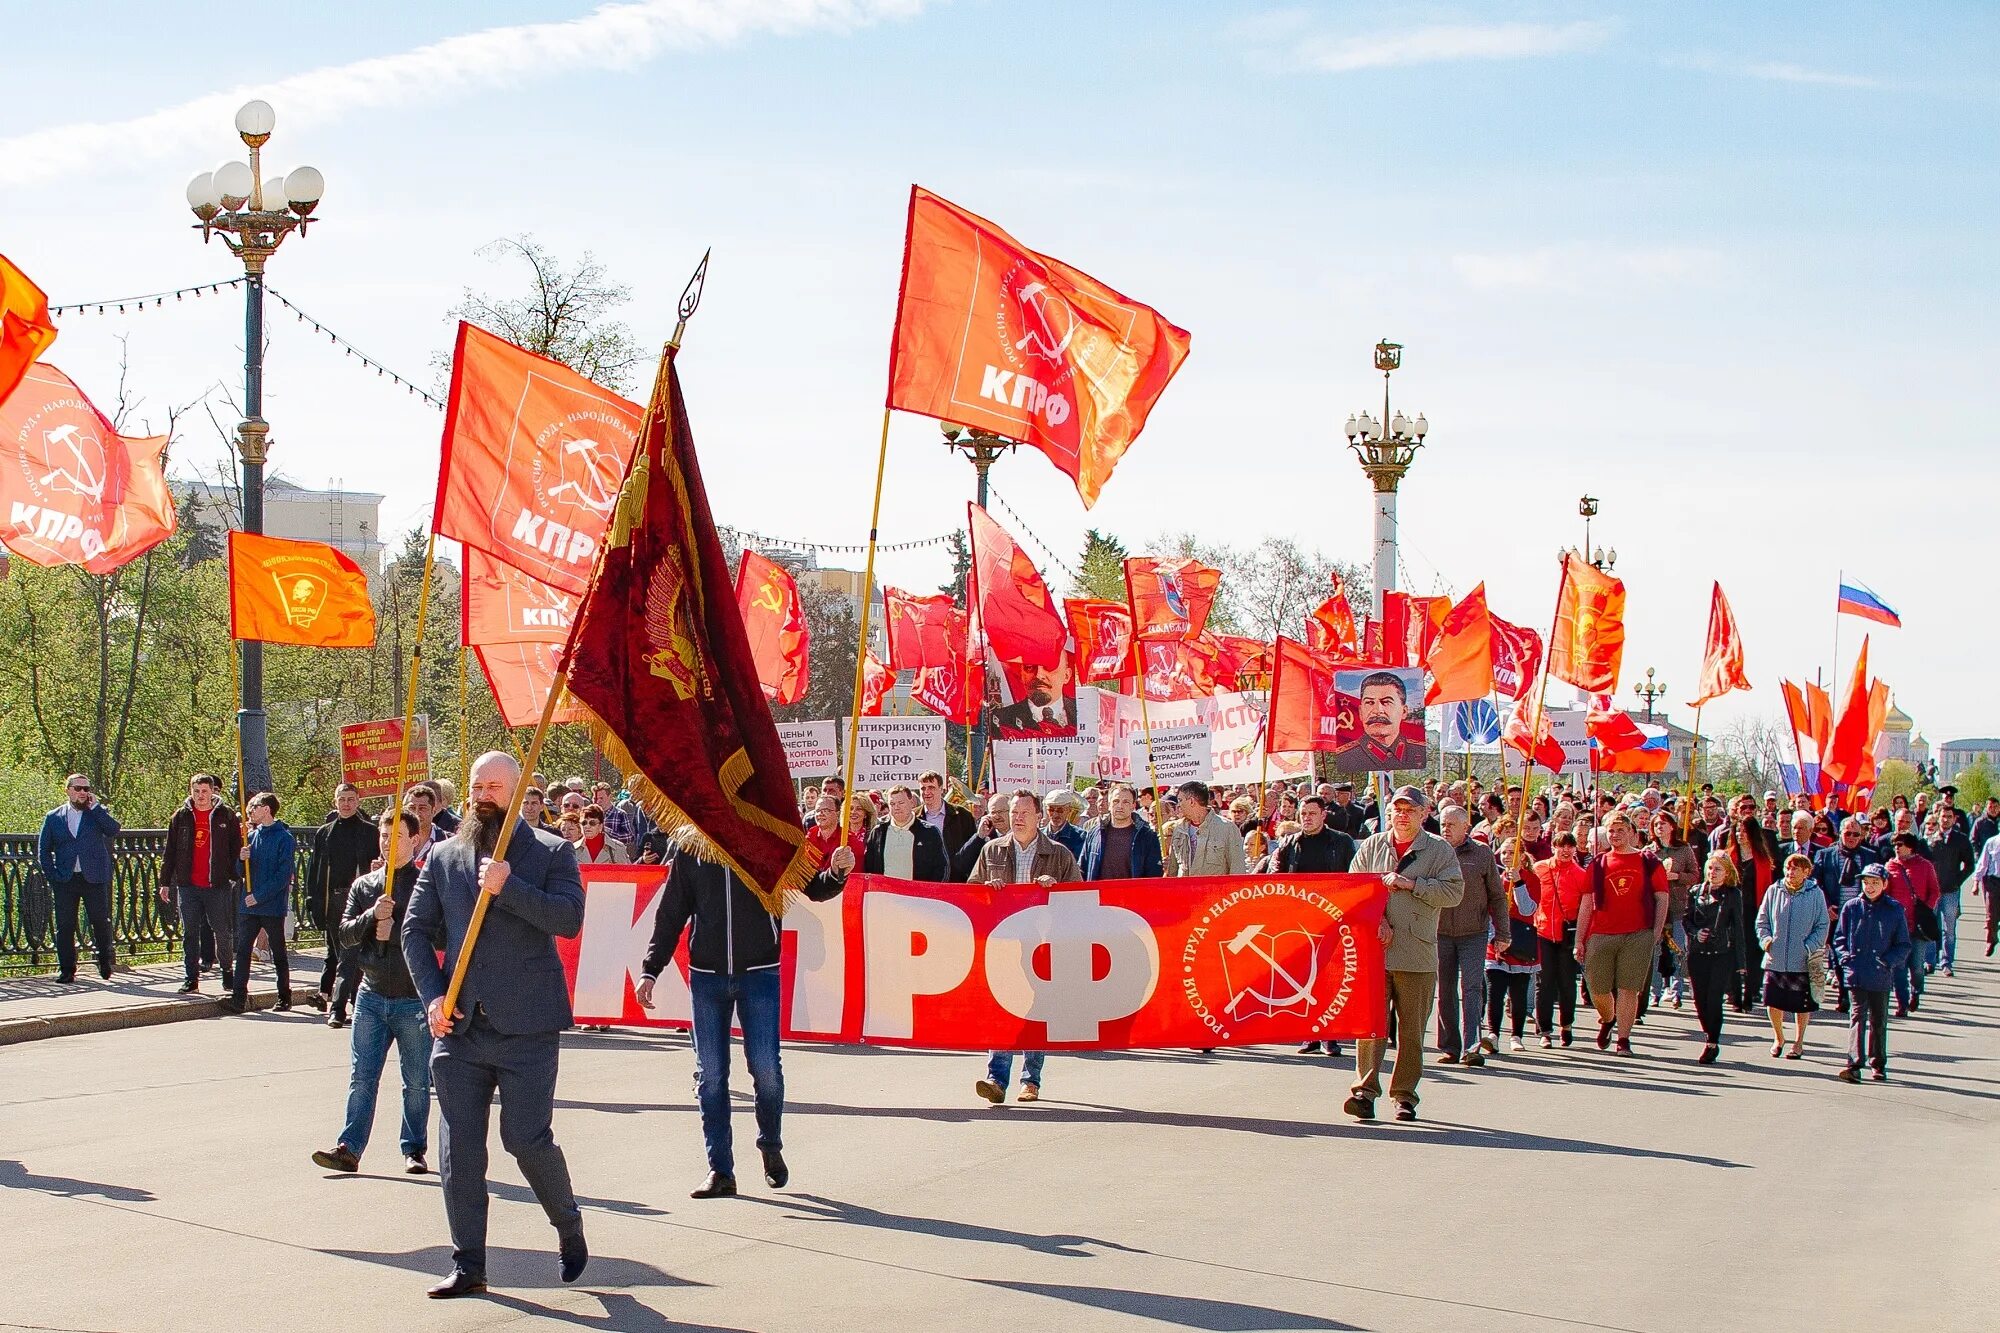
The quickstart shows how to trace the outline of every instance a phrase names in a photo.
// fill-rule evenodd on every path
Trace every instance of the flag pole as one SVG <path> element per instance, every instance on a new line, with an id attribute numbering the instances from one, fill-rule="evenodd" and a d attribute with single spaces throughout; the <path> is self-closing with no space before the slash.
<path id="1" fill-rule="evenodd" d="M 1844 582 L 1844 571 L 1837 571 L 1837 583 L 1835 625 L 1833 643 L 1833 657 L 1829 674 L 1829 700 L 1833 715 L 1837 717 L 1839 713 L 1837 701 L 1834 697 L 1838 691 L 1840 664 L 1838 656 L 1841 620 L 1838 585 Z"/>
<path id="2" fill-rule="evenodd" d="M 436 545 L 436 533 L 434 528 L 428 539 L 421 581 L 400 741 L 396 782 L 389 813 L 394 814 L 399 811 L 407 785 L 410 745 L 423 656 L 423 638 L 433 574 Z M 389 840 L 384 860 L 385 867 L 383 897 L 393 901 L 397 847 L 403 835 L 401 818 L 390 820 Z M 461 751 L 465 731 L 461 728 Z"/>
<path id="3" fill-rule="evenodd" d="M 567 687 L 567 673 L 583 618 L 580 612 L 594 590 L 611 544 L 599 544 L 586 592 L 571 623 L 560 660 L 565 671 L 553 683 L 524 757 L 520 761 L 520 779 L 516 780 L 490 860 L 504 862 L 514 829 L 520 821 L 520 808 L 530 776 L 539 762 L 544 743 Z M 633 462 L 650 434 L 650 424 L 664 408 L 669 366 L 679 348 L 687 323 L 699 304 L 711 252 L 707 250 L 679 300 L 677 325 L 664 347 L 651 398 L 641 422 Z M 446 1017 L 456 1014 L 456 1006 L 492 896 L 483 891 L 476 892 L 473 909 L 444 999 Z M 630 463 L 620 486 L 621 501 L 632 469 Z"/>
<path id="4" fill-rule="evenodd" d="M 245 791 L 244 751 L 241 724 L 241 683 L 239 665 L 240 641 L 232 638 L 229 654 L 229 660 L 232 683 L 232 717 L 236 719 L 235 730 L 237 809 L 239 816 L 243 814 L 249 793 Z"/>
<path id="5" fill-rule="evenodd" d="M 1536 703 L 1528 733 L 1529 750 L 1524 768 L 1521 810 L 1525 813 L 1535 761 L 1534 752 L 1539 746 L 1540 732 L 1544 717 L 1550 670 L 1555 648 L 1555 634 L 1560 622 L 1561 611 L 1569 577 L 1569 559 L 1564 555 L 1557 600 L 1545 651 Z M 1512 868 L 1513 879 L 1518 882 L 1524 848 L 1517 819 L 1517 832 Z"/>
<path id="6" fill-rule="evenodd" d="M 885 405 L 878 449 L 878 460 L 863 580 L 852 710 L 843 778 L 843 800 L 840 828 L 844 838 L 847 830 L 853 795 L 853 781 L 858 751 L 859 724 L 862 712 L 875 561 L 878 542 L 880 509 L 886 470 L 886 454 L 892 411 Z"/>
<path id="7" fill-rule="evenodd" d="M 1682 821 L 1682 838 L 1687 838 L 1691 832 L 1693 800 L 1699 756 L 1702 742 L 1701 723 L 1702 704 L 1697 704 L 1695 710 L 1694 736 L 1690 748 L 1689 765 Z M 1803 782 L 1803 768 L 1801 764 L 1801 785 Z"/>

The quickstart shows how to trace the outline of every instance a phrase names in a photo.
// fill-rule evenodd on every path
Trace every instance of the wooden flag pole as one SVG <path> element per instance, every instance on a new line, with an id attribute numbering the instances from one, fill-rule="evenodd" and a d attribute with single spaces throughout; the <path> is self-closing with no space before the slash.
<path id="1" fill-rule="evenodd" d="M 520 820 L 520 808 L 530 777 L 540 759 L 544 742 L 566 690 L 567 674 L 583 617 L 580 613 L 590 600 L 611 545 L 600 543 L 586 591 L 571 622 L 561 658 L 564 673 L 552 686 L 520 768 L 490 860 L 503 862 L 514 831 Z M 688 321 L 698 306 L 711 253 L 706 252 L 679 301 L 677 326 L 665 345 L 650 401 L 640 425 L 634 463 L 650 434 L 651 424 L 666 406 L 667 368 L 678 349 Z M 455 1017 L 457 1001 L 493 894 L 477 891 L 474 906 L 444 1000 L 445 1015 Z M 631 471 L 630 464 L 620 486 L 621 504 Z"/>
<path id="2" fill-rule="evenodd" d="M 423 639 L 434 566 L 436 534 L 434 528 L 428 539 L 418 601 L 415 629 L 399 748 L 396 784 L 391 800 L 391 814 L 399 812 L 407 786 L 410 745 L 423 656 Z M 393 900 L 397 847 L 403 835 L 401 818 L 391 819 L 389 840 L 384 862 L 385 868 L 383 898 Z M 464 733 L 461 729 L 461 750 Z"/>
<path id="3" fill-rule="evenodd" d="M 1528 732 L 1529 752 L 1525 766 L 1521 810 L 1525 812 L 1534 765 L 1534 751 L 1538 748 L 1540 730 L 1544 716 L 1551 664 L 1555 648 L 1554 640 L 1568 583 L 1568 559 L 1564 556 L 1561 577 L 1537 693 L 1537 700 Z M 1512 867 L 1513 882 L 1519 882 L 1524 840 L 1519 835 L 1519 818 Z"/>
<path id="4" fill-rule="evenodd" d="M 243 814 L 249 793 L 245 791 L 246 781 L 241 723 L 241 684 L 239 664 L 240 641 L 232 639 L 229 651 L 229 660 L 232 683 L 232 716 L 235 720 L 235 734 L 237 809 L 239 816 Z"/>
<path id="5" fill-rule="evenodd" d="M 1690 745 L 1689 767 L 1686 785 L 1686 795 L 1682 817 L 1682 839 L 1690 837 L 1694 794 L 1699 754 L 1702 741 L 1700 729 L 1702 706 L 1697 704 L 1695 711 L 1694 737 Z M 1801 762 L 1800 777 L 1803 788 L 1803 766 Z"/>
<path id="6" fill-rule="evenodd" d="M 843 777 L 843 799 L 840 828 L 845 838 L 852 804 L 860 722 L 863 705 L 874 570 L 878 542 L 880 509 L 885 477 L 887 446 L 892 412 L 886 406 L 883 415 L 878 452 L 878 461 L 862 588 L 853 701 Z"/>

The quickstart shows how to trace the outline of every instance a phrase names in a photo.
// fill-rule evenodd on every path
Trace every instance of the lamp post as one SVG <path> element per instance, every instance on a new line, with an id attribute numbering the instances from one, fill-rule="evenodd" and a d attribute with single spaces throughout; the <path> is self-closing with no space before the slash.
<path id="1" fill-rule="evenodd" d="M 291 233 L 303 234 L 323 193 L 324 181 L 320 171 L 305 165 L 286 175 L 264 179 L 260 155 L 275 126 L 275 113 L 268 103 L 255 99 L 243 105 L 235 115 L 235 129 L 248 149 L 249 162 L 233 161 L 192 178 L 185 195 L 205 242 L 219 236 L 243 265 L 245 277 L 244 419 L 238 424 L 236 441 L 242 476 L 242 531 L 262 533 L 264 468 L 269 444 L 269 426 L 262 416 L 264 271 L 267 261 Z M 264 705 L 261 644 L 246 640 L 242 646 L 242 673 L 238 720 L 241 742 L 242 796 L 272 786 Z"/>
<path id="2" fill-rule="evenodd" d="M 1648 667 L 1645 674 L 1645 680 L 1634 684 L 1634 692 L 1643 700 L 1646 720 L 1650 724 L 1653 720 L 1655 702 L 1666 694 L 1669 688 L 1664 682 L 1655 683 L 1655 669 Z"/>
<path id="3" fill-rule="evenodd" d="M 947 448 L 968 458 L 974 466 L 976 476 L 975 499 L 981 509 L 988 508 L 990 467 L 1004 454 L 1018 448 L 1017 442 L 984 430 L 943 422 L 941 428 Z M 987 738 L 982 705 L 980 715 L 967 740 L 968 773 L 975 775 L 981 771 Z M 982 662 L 977 668 L 983 680 L 984 666 Z M 969 777 L 968 788 L 976 783 Z"/>
<path id="4" fill-rule="evenodd" d="M 1367 410 L 1348 418 L 1345 431 L 1349 444 L 1373 486 L 1375 499 L 1374 530 L 1373 617 L 1381 620 L 1384 594 L 1395 589 L 1397 561 L 1397 491 L 1428 431 L 1428 422 L 1421 413 L 1412 421 L 1399 412 L 1391 416 L 1389 384 L 1391 374 L 1400 367 L 1402 345 L 1384 340 L 1374 347 L 1374 367 L 1384 375 L 1383 414 L 1378 422 Z"/>

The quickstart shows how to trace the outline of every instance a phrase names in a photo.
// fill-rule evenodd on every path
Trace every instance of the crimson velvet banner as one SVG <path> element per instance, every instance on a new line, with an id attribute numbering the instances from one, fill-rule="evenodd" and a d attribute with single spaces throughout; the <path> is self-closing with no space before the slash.
<path id="1" fill-rule="evenodd" d="M 1040 887 L 921 883 L 856 874 L 839 897 L 825 903 L 797 902 L 785 916 L 782 973 L 786 1038 L 962 1050 L 1179 1048 L 1246 1045 L 1383 1035 L 1387 1020 L 1379 926 L 1386 893 L 1379 877 L 1367 875 L 1268 876 L 1097 882 Z M 655 1009 L 641 1010 L 633 997 L 667 871 L 660 866 L 583 866 L 586 901 L 583 929 L 575 940 L 559 940 L 578 1022 L 686 1028 L 690 1020 L 685 947 L 655 988 Z"/>

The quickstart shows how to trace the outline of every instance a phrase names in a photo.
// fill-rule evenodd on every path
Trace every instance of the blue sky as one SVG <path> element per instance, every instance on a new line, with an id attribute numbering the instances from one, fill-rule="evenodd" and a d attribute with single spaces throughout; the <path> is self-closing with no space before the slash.
<path id="1" fill-rule="evenodd" d="M 228 114 L 252 92 L 277 106 L 274 169 L 312 162 L 329 180 L 321 223 L 275 258 L 271 284 L 369 352 L 427 383 L 459 290 L 510 279 L 473 253 L 486 240 L 527 231 L 566 256 L 590 249 L 635 290 L 630 322 L 656 342 L 693 260 L 713 244 L 715 271 L 683 364 L 718 518 L 802 540 L 863 539 L 908 184 L 920 182 L 1155 306 L 1193 333 L 1192 358 L 1091 514 L 1054 470 L 1026 456 L 996 469 L 998 491 L 1068 559 L 1089 523 L 1139 542 L 1171 528 L 1242 543 L 1280 532 L 1365 563 L 1369 492 L 1338 432 L 1348 413 L 1380 399 L 1368 348 L 1383 335 L 1407 345 L 1397 403 L 1427 411 L 1434 432 L 1403 493 L 1404 559 L 1415 589 L 1464 591 L 1482 578 L 1499 613 L 1538 626 L 1547 621 L 1557 544 L 1582 540 L 1575 497 L 1589 490 L 1630 589 L 1629 679 L 1654 665 L 1682 699 L 1696 672 L 1710 579 L 1721 578 L 1744 624 L 1754 690 L 1709 714 L 1776 711 L 1776 679 L 1829 665 L 1835 570 L 1857 573 L 1903 611 L 1908 628 L 1876 636 L 1875 666 L 1932 739 L 2000 731 L 1982 680 L 2000 637 L 1978 614 L 1996 479 L 1992 459 L 1998 11 L 1977 4 L 1315 5 L 682 0 L 678 3 L 287 6 L 283 25 L 249 32 L 192 3 L 21 6 L 0 64 L 14 117 L 0 136 L 0 247 L 64 302 L 230 277 L 234 261 L 186 228 L 185 180 L 239 153 Z M 387 491 L 393 526 L 423 522 L 434 483 L 439 418 L 281 318 L 272 326 L 267 408 L 283 473 Z M 125 319 L 70 320 L 50 358 L 108 401 L 122 332 L 150 412 L 240 378 L 240 307 L 213 299 Z M 946 456 L 930 421 L 894 424 L 884 540 L 934 536 L 961 523 L 970 469 Z M 177 467 L 212 469 L 222 445 L 200 415 L 175 450 Z M 929 586 L 943 564 L 924 554 L 885 561 L 888 581 Z"/>

